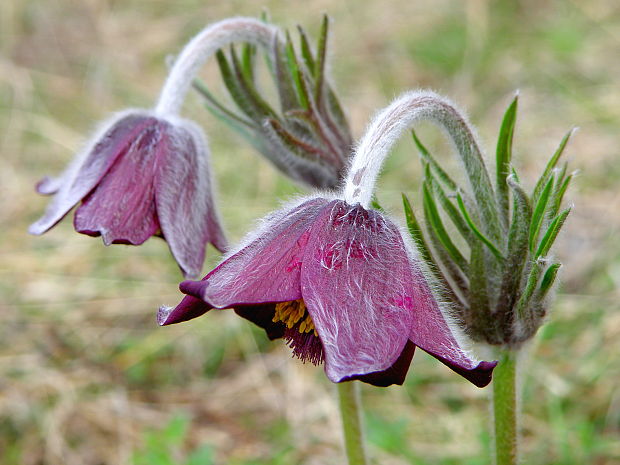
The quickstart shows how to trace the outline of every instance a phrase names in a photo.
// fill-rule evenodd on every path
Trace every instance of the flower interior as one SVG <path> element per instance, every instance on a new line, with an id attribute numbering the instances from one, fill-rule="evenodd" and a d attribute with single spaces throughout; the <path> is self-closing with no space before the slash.
<path id="1" fill-rule="evenodd" d="M 293 355 L 297 357 L 304 362 L 309 361 L 316 365 L 321 364 L 324 360 L 324 354 L 322 344 L 319 338 L 313 322 L 303 300 L 297 300 L 277 303 L 272 321 L 276 323 L 279 322 L 283 323 L 286 327 L 284 335 L 288 345 L 293 351 Z"/>

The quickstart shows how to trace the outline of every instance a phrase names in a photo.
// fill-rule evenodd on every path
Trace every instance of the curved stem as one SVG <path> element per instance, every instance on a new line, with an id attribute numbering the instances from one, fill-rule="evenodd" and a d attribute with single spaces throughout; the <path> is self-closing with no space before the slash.
<path id="1" fill-rule="evenodd" d="M 203 64 L 219 49 L 234 42 L 247 42 L 259 45 L 269 50 L 275 37 L 277 37 L 278 29 L 254 18 L 239 17 L 223 20 L 208 26 L 195 36 L 185 47 L 175 62 L 162 89 L 158 102 L 155 108 L 155 113 L 170 115 L 177 115 L 194 78 Z"/>
<path id="2" fill-rule="evenodd" d="M 361 407 L 359 385 L 358 381 L 349 381 L 347 382 L 338 383 L 339 402 L 343 426 L 345 447 L 349 465 L 365 465 L 368 463 L 365 450 L 361 422 Z"/>
<path id="3" fill-rule="evenodd" d="M 369 207 L 377 178 L 384 160 L 400 136 L 416 122 L 420 120 L 431 120 L 446 130 L 454 144 L 466 170 L 485 228 L 496 241 L 502 236 L 496 197 L 476 139 L 467 120 L 457 108 L 446 99 L 430 91 L 411 91 L 400 96 L 387 107 L 378 113 L 370 123 L 355 152 L 349 170 L 345 179 L 344 198 L 350 204 L 360 203 L 365 208 Z"/>
<path id="4" fill-rule="evenodd" d="M 518 421 L 519 411 L 517 385 L 518 353 L 509 349 L 505 349 L 500 352 L 499 362 L 494 372 L 493 381 L 493 398 L 492 402 L 495 440 L 495 455 L 496 465 L 516 465 L 518 461 Z"/>

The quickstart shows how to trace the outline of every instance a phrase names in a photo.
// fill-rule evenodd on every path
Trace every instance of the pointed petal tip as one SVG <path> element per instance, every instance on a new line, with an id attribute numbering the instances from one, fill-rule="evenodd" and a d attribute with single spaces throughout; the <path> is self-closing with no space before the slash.
<path id="1" fill-rule="evenodd" d="M 467 375 L 464 374 L 462 375 L 476 386 L 480 388 L 486 387 L 492 380 L 493 371 L 499 361 L 481 361 L 475 368 L 471 369 Z"/>
<path id="2" fill-rule="evenodd" d="M 175 307 L 160 306 L 157 312 L 157 324 L 160 326 L 165 326 L 174 323 L 168 321 L 169 318 Z"/>
<path id="3" fill-rule="evenodd" d="M 59 189 L 59 185 L 58 180 L 49 176 L 46 176 L 36 183 L 35 188 L 36 192 L 42 195 L 51 195 L 56 193 Z"/>
<path id="4" fill-rule="evenodd" d="M 204 314 L 213 308 L 212 306 L 199 299 L 189 295 L 186 295 L 176 307 L 160 306 L 157 312 L 156 318 L 159 326 L 165 326 L 191 320 Z"/>
<path id="5" fill-rule="evenodd" d="M 46 229 L 40 227 L 40 221 L 37 221 L 28 226 L 27 232 L 32 235 L 37 235 L 37 236 L 42 234 L 47 231 L 46 230 Z"/>

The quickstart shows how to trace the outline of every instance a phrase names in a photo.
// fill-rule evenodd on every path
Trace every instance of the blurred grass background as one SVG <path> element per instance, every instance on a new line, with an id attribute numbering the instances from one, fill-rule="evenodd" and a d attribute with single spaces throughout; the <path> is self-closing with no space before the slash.
<path id="1" fill-rule="evenodd" d="M 152 239 L 141 247 L 105 246 L 98 240 L 74 233 L 69 219 L 41 238 L 26 235 L 27 225 L 43 213 L 47 200 L 34 194 L 33 184 L 44 175 L 60 172 L 97 121 L 113 111 L 130 106 L 151 107 L 166 74 L 165 59 L 206 24 L 232 15 L 258 15 L 264 6 L 278 25 L 291 28 L 300 23 L 316 36 L 323 11 L 333 17 L 330 60 L 332 79 L 350 116 L 356 139 L 372 113 L 405 89 L 428 86 L 452 98 L 468 110 L 491 154 L 502 113 L 517 88 L 521 93 L 514 160 L 522 179 L 533 181 L 565 132 L 574 125 L 582 127 L 566 152 L 573 168 L 582 172 L 568 196 L 575 205 L 556 252 L 564 265 L 562 286 L 551 317 L 530 348 L 530 359 L 523 377 L 523 452 L 527 464 L 620 464 L 620 213 L 620 4 L 612 0 L 494 2 L 487 0 L 353 1 L 273 1 L 3 0 L 0 4 L 0 310 L 4 323 L 0 327 L 0 463 L 9 465 L 184 464 L 343 464 L 335 390 L 318 367 L 300 365 L 282 343 L 268 343 L 263 334 L 225 310 L 177 327 L 157 328 L 154 317 L 158 305 L 177 303 L 179 274 L 164 242 Z M 416 356 L 405 386 L 382 389 L 363 386 L 368 437 L 373 464 L 488 464 L 489 446 L 487 392 L 475 388 L 420 351 Z M 231 237 L 236 240 L 283 197 L 298 191 L 191 97 L 184 113 L 202 123 L 210 138 L 223 216 Z M 401 190 L 419 200 L 419 168 L 413 144 L 404 140 L 387 163 L 378 196 L 397 213 Z M 435 129 L 423 126 L 420 135 L 446 161 L 449 149 Z M 205 68 L 203 79 L 221 91 L 213 64 Z M 207 268 L 218 259 L 214 250 L 209 250 Z"/>

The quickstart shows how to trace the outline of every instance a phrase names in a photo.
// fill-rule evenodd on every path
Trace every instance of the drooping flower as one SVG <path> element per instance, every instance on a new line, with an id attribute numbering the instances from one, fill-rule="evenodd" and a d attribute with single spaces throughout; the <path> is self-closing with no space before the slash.
<path id="1" fill-rule="evenodd" d="M 403 383 L 416 346 L 427 352 L 478 386 L 484 386 L 490 382 L 495 362 L 479 362 L 466 353 L 449 317 L 437 302 L 410 239 L 388 218 L 379 212 L 325 196 L 306 199 L 273 213 L 211 272 L 201 281 L 184 281 L 179 288 L 187 295 L 176 308 L 161 307 L 158 317 L 161 326 L 196 318 L 213 308 L 234 308 L 236 313 L 264 328 L 270 339 L 284 338 L 300 360 L 325 364 L 325 371 L 330 381 L 339 382 L 356 379 L 379 386 Z"/>
<path id="2" fill-rule="evenodd" d="M 167 241 L 174 257 L 186 276 L 194 276 L 200 273 L 208 241 L 223 252 L 227 244 L 213 202 L 206 141 L 200 129 L 194 123 L 178 118 L 166 118 L 147 111 L 129 110 L 112 117 L 94 137 L 92 143 L 78 155 L 63 174 L 57 178 L 45 178 L 36 186 L 40 194 L 55 194 L 44 215 L 29 227 L 29 233 L 40 235 L 53 227 L 76 205 L 81 202 L 74 215 L 74 226 L 77 232 L 93 236 L 102 236 L 105 245 L 116 243 L 139 245 L 155 234 Z"/>
<path id="3" fill-rule="evenodd" d="M 202 64 L 220 48 L 238 40 L 268 48 L 276 37 L 277 29 L 253 18 L 229 18 L 206 27 L 187 44 L 173 66 L 153 110 L 129 110 L 115 115 L 105 122 L 85 150 L 79 153 L 60 178 L 44 178 L 37 186 L 37 192 L 47 195 L 55 194 L 44 215 L 28 229 L 33 234 L 42 234 L 59 222 L 75 205 L 82 202 L 74 217 L 75 230 L 93 236 L 101 235 L 105 244 L 120 243 L 138 245 L 153 235 L 161 236 L 167 241 L 174 257 L 186 276 L 199 275 L 203 263 L 205 248 L 209 241 L 222 252 L 227 246 L 213 201 L 207 142 L 201 129 L 194 123 L 178 116 L 191 84 Z"/>

